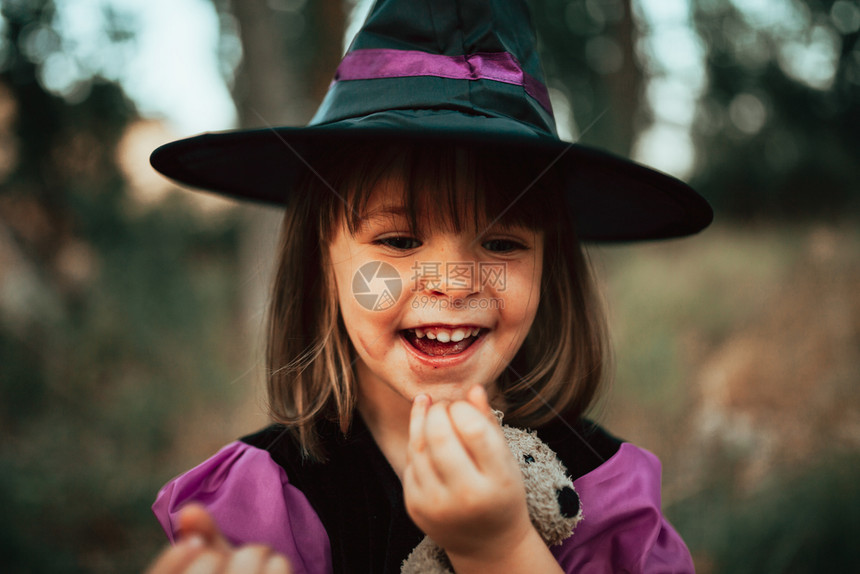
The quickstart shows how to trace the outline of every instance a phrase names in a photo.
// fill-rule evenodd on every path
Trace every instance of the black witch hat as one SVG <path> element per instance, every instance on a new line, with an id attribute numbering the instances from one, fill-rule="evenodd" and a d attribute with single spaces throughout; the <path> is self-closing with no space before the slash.
<path id="1" fill-rule="evenodd" d="M 336 143 L 353 142 L 361 146 L 381 142 L 418 141 L 472 145 L 491 150 L 502 148 L 545 161 L 561 172 L 579 238 L 594 240 L 631 240 L 676 237 L 698 232 L 710 223 L 714 214 L 706 201 L 683 182 L 623 158 L 559 139 L 535 44 L 535 37 L 525 0 L 378 0 L 339 66 L 324 101 L 308 126 L 234 131 L 206 134 L 163 145 L 152 154 L 151 163 L 159 172 L 183 184 L 236 197 L 285 204 L 297 182 Z"/>

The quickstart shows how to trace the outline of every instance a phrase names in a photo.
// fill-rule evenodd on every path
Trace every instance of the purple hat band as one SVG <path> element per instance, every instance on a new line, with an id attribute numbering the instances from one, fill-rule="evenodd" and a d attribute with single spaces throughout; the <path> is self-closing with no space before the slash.
<path id="1" fill-rule="evenodd" d="M 457 56 L 449 56 L 412 50 L 380 49 L 360 49 L 350 52 L 345 56 L 337 70 L 334 81 L 361 80 L 423 76 L 431 76 L 462 80 L 490 80 L 522 86 L 527 94 L 536 100 L 548 113 L 553 114 L 546 86 L 538 80 L 523 71 L 519 63 L 513 55 L 507 52 L 488 52 Z"/>

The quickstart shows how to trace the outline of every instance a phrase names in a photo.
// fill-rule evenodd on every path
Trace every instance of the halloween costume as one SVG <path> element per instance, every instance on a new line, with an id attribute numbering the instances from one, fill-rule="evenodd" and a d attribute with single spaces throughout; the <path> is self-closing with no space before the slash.
<path id="1" fill-rule="evenodd" d="M 202 464 L 169 482 L 159 493 L 153 509 L 169 538 L 174 541 L 177 513 L 183 504 L 193 500 L 205 505 L 227 538 L 236 543 L 265 543 L 290 558 L 294 573 L 400 572 L 401 563 L 424 537 L 406 514 L 400 482 L 358 415 L 346 437 L 332 423 L 322 426 L 322 439 L 330 458 L 324 463 L 303 462 L 296 444 L 282 428 L 274 426 L 230 444 Z M 663 517 L 660 508 L 660 464 L 653 454 L 610 436 L 600 428 L 583 421 L 556 421 L 538 430 L 539 437 L 557 453 L 571 475 L 581 502 L 583 518 L 570 538 L 550 549 L 565 572 L 617 573 L 694 572 L 689 553 L 680 537 Z"/>
<path id="2" fill-rule="evenodd" d="M 615 241 L 674 237 L 696 233 L 711 223 L 712 212 L 707 202 L 681 181 L 630 161 L 558 138 L 525 0 L 378 0 L 338 69 L 330 89 L 310 125 L 206 134 L 164 145 L 152 154 L 152 166 L 179 183 L 236 197 L 280 204 L 288 203 L 296 185 L 335 144 L 372 149 L 375 144 L 411 143 L 471 146 L 490 156 L 496 150 L 528 156 L 527 165 L 558 172 L 578 238 Z M 199 501 L 214 517 L 223 533 L 235 543 L 265 543 L 289 557 L 296 573 L 357 572 L 399 572 L 402 562 L 423 538 L 405 511 L 401 484 L 357 413 L 346 437 L 330 422 L 319 429 L 328 460 L 319 464 L 303 461 L 288 432 L 274 426 L 228 445 L 204 463 L 169 482 L 160 492 L 153 508 L 171 541 L 175 534 L 175 516 L 184 502 Z M 617 440 L 585 421 L 555 421 L 538 430 L 540 438 L 556 452 L 574 480 L 584 515 L 573 535 L 551 550 L 566 572 L 693 572 L 688 549 L 660 512 L 660 462 L 648 452 Z M 541 201 L 529 187 L 521 192 L 524 201 Z"/>

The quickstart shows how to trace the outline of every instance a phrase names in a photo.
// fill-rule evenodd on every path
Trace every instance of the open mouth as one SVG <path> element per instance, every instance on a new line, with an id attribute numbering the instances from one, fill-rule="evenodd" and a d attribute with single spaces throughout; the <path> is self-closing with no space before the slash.
<path id="1" fill-rule="evenodd" d="M 467 326 L 454 328 L 434 327 L 407 329 L 400 332 L 410 345 L 423 354 L 434 357 L 442 357 L 461 353 L 477 341 L 488 330 L 477 326 Z"/>

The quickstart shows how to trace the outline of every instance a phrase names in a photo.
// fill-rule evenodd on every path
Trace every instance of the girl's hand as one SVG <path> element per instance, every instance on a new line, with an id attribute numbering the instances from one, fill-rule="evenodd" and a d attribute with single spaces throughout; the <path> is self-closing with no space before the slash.
<path id="1" fill-rule="evenodd" d="M 291 568 L 286 558 L 263 545 L 248 545 L 237 548 L 230 544 L 221 533 L 211 515 L 200 504 L 190 504 L 181 510 L 179 516 L 178 543 L 165 549 L 148 569 L 146 574 L 173 574 L 186 573 L 203 574 L 207 573 L 230 574 L 258 573 L 263 574 L 290 574 Z"/>
<path id="2" fill-rule="evenodd" d="M 458 557 L 473 562 L 486 559 L 495 562 L 519 546 L 521 541 L 534 538 L 537 534 L 530 522 L 521 472 L 508 447 L 501 429 L 491 411 L 483 387 L 472 387 L 466 401 L 432 404 L 427 396 L 421 395 L 415 398 L 411 413 L 408 451 L 403 483 L 406 508 L 416 525 L 446 551 L 454 563 Z"/>

